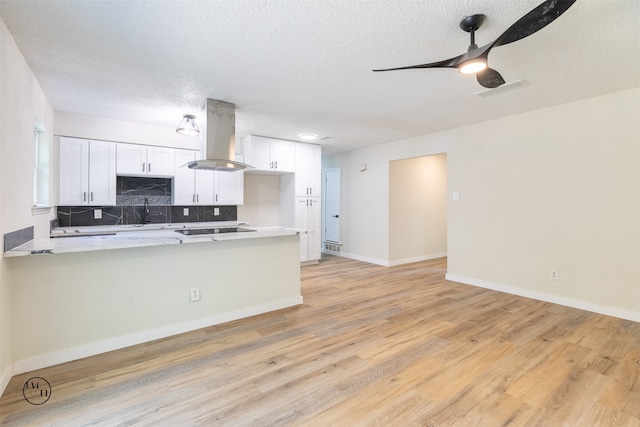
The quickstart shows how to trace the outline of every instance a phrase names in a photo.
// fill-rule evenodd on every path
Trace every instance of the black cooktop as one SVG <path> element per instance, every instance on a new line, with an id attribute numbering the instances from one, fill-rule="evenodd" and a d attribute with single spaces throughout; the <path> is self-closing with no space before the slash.
<path id="1" fill-rule="evenodd" d="M 243 232 L 252 232 L 257 230 L 238 227 L 223 227 L 219 228 L 195 229 L 179 229 L 174 231 L 186 235 L 191 235 L 214 234 L 228 233 Z"/>

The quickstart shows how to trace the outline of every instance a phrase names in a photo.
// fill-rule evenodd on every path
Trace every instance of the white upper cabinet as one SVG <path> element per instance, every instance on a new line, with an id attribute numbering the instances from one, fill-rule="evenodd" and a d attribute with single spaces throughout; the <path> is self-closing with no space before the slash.
<path id="1" fill-rule="evenodd" d="M 302 143 L 296 143 L 296 159 L 295 182 L 295 196 L 302 197 L 321 196 L 321 145 Z"/>
<path id="2" fill-rule="evenodd" d="M 175 163 L 175 150 L 172 148 L 150 146 L 122 143 L 117 143 L 117 175 L 130 176 L 171 177 L 174 175 Z"/>
<path id="3" fill-rule="evenodd" d="M 214 205 L 214 180 L 217 172 L 208 170 L 195 170 L 195 204 L 204 205 Z"/>
<path id="4" fill-rule="evenodd" d="M 214 172 L 206 170 L 197 170 L 191 169 L 186 166 L 187 163 L 196 160 L 196 152 L 191 150 L 175 149 L 175 167 L 173 185 L 173 205 L 212 205 L 214 200 L 213 183 L 214 185 Z"/>
<path id="5" fill-rule="evenodd" d="M 244 202 L 244 171 L 225 172 L 223 171 L 217 171 L 214 176 L 214 205 L 242 205 Z"/>
<path id="6" fill-rule="evenodd" d="M 242 140 L 245 162 L 256 169 L 248 172 L 276 173 L 295 173 L 295 142 L 251 135 L 246 137 Z"/>
<path id="7" fill-rule="evenodd" d="M 196 151 L 176 149 L 175 152 L 175 164 L 173 184 L 173 205 L 188 205 L 195 204 L 195 195 L 194 191 L 195 179 L 195 171 L 186 166 L 187 163 L 195 160 Z"/>
<path id="8" fill-rule="evenodd" d="M 240 171 L 229 172 L 189 169 L 185 164 L 196 159 L 196 151 L 175 149 L 175 173 L 173 185 L 173 205 L 241 205 L 244 201 L 244 173 Z"/>
<path id="9" fill-rule="evenodd" d="M 116 144 L 112 142 L 87 140 L 75 138 L 59 137 L 59 205 L 66 206 L 92 205 L 97 206 L 108 206 L 116 204 Z"/>
<path id="10" fill-rule="evenodd" d="M 148 175 L 167 177 L 173 176 L 174 172 L 174 157 L 175 149 L 162 147 L 148 146 L 147 149 L 147 167 Z"/>

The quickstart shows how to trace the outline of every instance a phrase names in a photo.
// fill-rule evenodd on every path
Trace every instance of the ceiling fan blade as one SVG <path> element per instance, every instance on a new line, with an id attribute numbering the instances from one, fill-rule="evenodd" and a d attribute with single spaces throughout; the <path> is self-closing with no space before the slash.
<path id="1" fill-rule="evenodd" d="M 377 69 L 371 70 L 375 72 L 384 71 L 403 70 L 408 69 L 431 68 L 455 68 L 462 62 L 466 54 L 463 54 L 456 57 L 441 61 L 431 63 L 416 65 L 402 67 L 383 69 Z"/>
<path id="2" fill-rule="evenodd" d="M 496 88 L 504 84 L 506 82 L 500 74 L 500 73 L 495 70 L 490 68 L 486 68 L 486 69 L 480 72 L 476 73 L 477 80 L 480 85 L 486 88 Z"/>
<path id="3" fill-rule="evenodd" d="M 517 41 L 531 35 L 545 27 L 555 20 L 573 5 L 576 0 L 547 0 L 532 10 L 517 21 L 512 25 L 501 35 L 496 40 L 491 47 L 500 46 Z"/>

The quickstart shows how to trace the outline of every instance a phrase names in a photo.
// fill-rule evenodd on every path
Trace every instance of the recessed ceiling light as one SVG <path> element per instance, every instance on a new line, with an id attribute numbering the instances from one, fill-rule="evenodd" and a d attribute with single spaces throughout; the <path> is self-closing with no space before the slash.
<path id="1" fill-rule="evenodd" d="M 312 141 L 318 139 L 318 135 L 317 134 L 309 133 L 302 133 L 297 136 L 302 140 L 308 141 Z"/>

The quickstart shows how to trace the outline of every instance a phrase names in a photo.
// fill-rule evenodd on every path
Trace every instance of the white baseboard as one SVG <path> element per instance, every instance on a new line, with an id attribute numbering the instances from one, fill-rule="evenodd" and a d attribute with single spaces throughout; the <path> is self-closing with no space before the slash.
<path id="1" fill-rule="evenodd" d="M 3 394 L 8 384 L 12 377 L 13 369 L 12 364 L 8 364 L 0 373 L 0 397 Z"/>
<path id="2" fill-rule="evenodd" d="M 408 258 L 397 260 L 392 261 L 373 258 L 365 257 L 359 255 L 343 252 L 339 253 L 335 253 L 334 255 L 341 256 L 347 258 L 382 266 L 387 267 L 395 266 L 405 264 L 422 261 L 440 258 L 448 256 L 446 252 L 439 253 L 426 255 L 418 257 Z"/>
<path id="3" fill-rule="evenodd" d="M 389 266 L 394 266 L 423 261 L 435 259 L 442 258 L 447 256 L 447 252 L 438 253 L 432 254 L 416 257 L 402 259 L 398 260 L 394 260 L 389 262 Z"/>
<path id="4" fill-rule="evenodd" d="M 448 280 L 493 290 L 538 300 L 557 304 L 570 307 L 592 312 L 611 316 L 636 322 L 640 322 L 640 312 L 613 307 L 600 305 L 552 294 L 525 289 L 507 285 L 495 283 L 479 279 L 452 274 L 447 273 L 445 277 Z"/>
<path id="5" fill-rule="evenodd" d="M 378 259 L 365 257 L 359 255 L 347 253 L 346 252 L 342 252 L 337 256 L 341 256 L 347 258 L 378 265 L 382 266 L 389 267 L 389 261 L 387 260 Z"/>
<path id="6" fill-rule="evenodd" d="M 26 359 L 18 360 L 13 363 L 13 374 L 19 374 L 103 353 L 186 332 L 264 313 L 293 306 L 303 304 L 303 299 L 302 295 L 286 299 L 235 311 L 215 315 L 184 323 L 172 325 L 142 332 L 104 340 L 79 346 Z"/>

